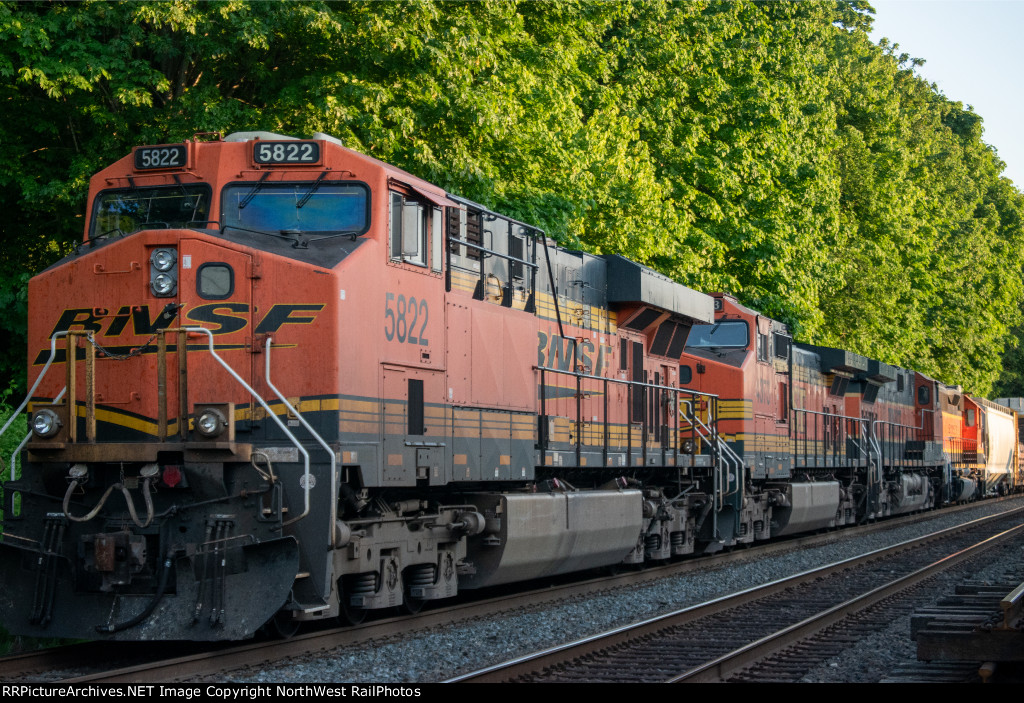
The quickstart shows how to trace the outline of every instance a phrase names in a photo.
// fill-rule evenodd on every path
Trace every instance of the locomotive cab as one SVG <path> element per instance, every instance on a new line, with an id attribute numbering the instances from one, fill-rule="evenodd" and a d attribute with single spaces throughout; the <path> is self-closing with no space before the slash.
<path id="1" fill-rule="evenodd" d="M 301 543 L 336 543 L 345 533 L 334 528 L 335 502 L 326 495 L 339 481 L 334 451 L 324 438 L 337 440 L 337 392 L 322 400 L 323 388 L 337 388 L 343 360 L 333 353 L 321 356 L 316 375 L 305 373 L 307 350 L 333 348 L 339 324 L 337 267 L 364 244 L 374 219 L 370 185 L 355 174 L 372 179 L 375 171 L 331 139 L 295 140 L 251 133 L 219 141 L 190 141 L 180 145 L 144 147 L 92 178 L 87 230 L 77 251 L 30 281 L 32 419 L 23 462 L 33 468 L 8 486 L 6 556 L 21 603 L 34 603 L 26 630 L 29 634 L 122 638 L 238 639 L 248 636 L 300 594 L 307 612 L 328 612 L 333 589 L 330 559 L 300 548 Z"/>

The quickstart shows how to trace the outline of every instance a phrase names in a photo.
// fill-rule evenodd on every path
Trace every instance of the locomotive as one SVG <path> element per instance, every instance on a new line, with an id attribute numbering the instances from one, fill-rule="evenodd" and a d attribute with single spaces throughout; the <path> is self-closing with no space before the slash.
<path id="1" fill-rule="evenodd" d="M 704 295 L 620 256 L 561 249 L 541 231 L 351 149 L 326 134 L 303 140 L 261 131 L 138 148 L 91 179 L 84 238 L 73 253 L 29 281 L 29 396 L 3 430 L 28 406 L 29 428 L 3 488 L 3 538 L 0 544 L 0 622 L 14 634 L 120 640 L 237 640 L 266 628 L 285 636 L 306 620 L 359 622 L 368 612 L 398 606 L 410 611 L 465 590 L 619 564 L 640 564 L 933 507 L 1017 488 L 1020 483 L 1017 413 L 915 372 L 841 350 L 795 343 L 787 327 L 722 294 Z"/>

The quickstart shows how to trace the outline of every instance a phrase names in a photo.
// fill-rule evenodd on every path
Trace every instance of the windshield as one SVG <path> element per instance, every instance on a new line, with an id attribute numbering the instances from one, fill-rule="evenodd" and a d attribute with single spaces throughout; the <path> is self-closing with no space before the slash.
<path id="1" fill-rule="evenodd" d="M 748 335 L 747 324 L 742 321 L 732 321 L 713 324 L 701 324 L 692 326 L 687 342 L 687 348 L 746 348 L 748 341 Z"/>
<path id="2" fill-rule="evenodd" d="M 97 198 L 90 237 L 95 238 L 114 233 L 125 235 L 147 228 L 174 228 L 192 225 L 204 226 L 208 224 L 210 201 L 210 187 L 205 185 L 176 185 L 170 186 L 151 187 L 104 191 Z"/>
<path id="3" fill-rule="evenodd" d="M 296 230 L 308 232 L 327 231 L 365 232 L 368 227 L 368 190 L 362 184 L 314 182 L 280 184 L 255 182 L 230 185 L 224 189 L 222 220 L 224 226 L 260 231 L 277 232 L 284 230 Z"/>

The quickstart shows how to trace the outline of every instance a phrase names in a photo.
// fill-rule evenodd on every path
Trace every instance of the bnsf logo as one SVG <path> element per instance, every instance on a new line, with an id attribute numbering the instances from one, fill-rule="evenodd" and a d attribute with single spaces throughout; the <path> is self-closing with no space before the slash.
<path id="1" fill-rule="evenodd" d="M 131 334 L 138 336 L 153 335 L 161 318 L 161 310 L 151 313 L 148 305 L 122 306 L 115 315 L 104 314 L 104 311 L 92 308 L 64 310 L 50 333 L 50 339 L 55 333 L 75 329 L 91 332 L 105 338 L 115 338 L 121 336 L 131 323 Z M 189 310 L 185 316 L 191 322 L 207 328 L 215 335 L 225 335 L 240 331 L 249 325 L 250 306 L 245 303 L 235 303 L 228 302 L 202 305 Z M 309 324 L 315 321 L 318 312 L 324 308 L 324 304 L 275 304 L 255 327 L 254 334 L 274 334 L 285 324 Z M 35 363 L 44 363 L 50 351 L 41 351 Z"/>

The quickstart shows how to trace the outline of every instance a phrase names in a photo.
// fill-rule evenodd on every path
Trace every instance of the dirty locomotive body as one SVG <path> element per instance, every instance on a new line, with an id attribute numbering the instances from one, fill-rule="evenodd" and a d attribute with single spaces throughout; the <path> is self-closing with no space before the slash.
<path id="1" fill-rule="evenodd" d="M 786 327 L 722 295 L 702 295 L 621 257 L 560 250 L 537 229 L 454 195 L 320 134 L 309 140 L 245 132 L 220 140 L 142 147 L 92 178 L 85 238 L 76 251 L 29 282 L 29 431 L 19 448 L 21 468 L 3 485 L 3 538 L 0 548 L 0 618 L 13 634 L 104 639 L 242 639 L 265 627 L 286 635 L 306 620 L 358 621 L 370 611 L 401 606 L 411 611 L 460 591 L 622 563 L 635 564 L 917 510 L 1012 489 L 1019 483 L 1016 413 L 920 375 L 844 351 L 793 344 Z"/>

